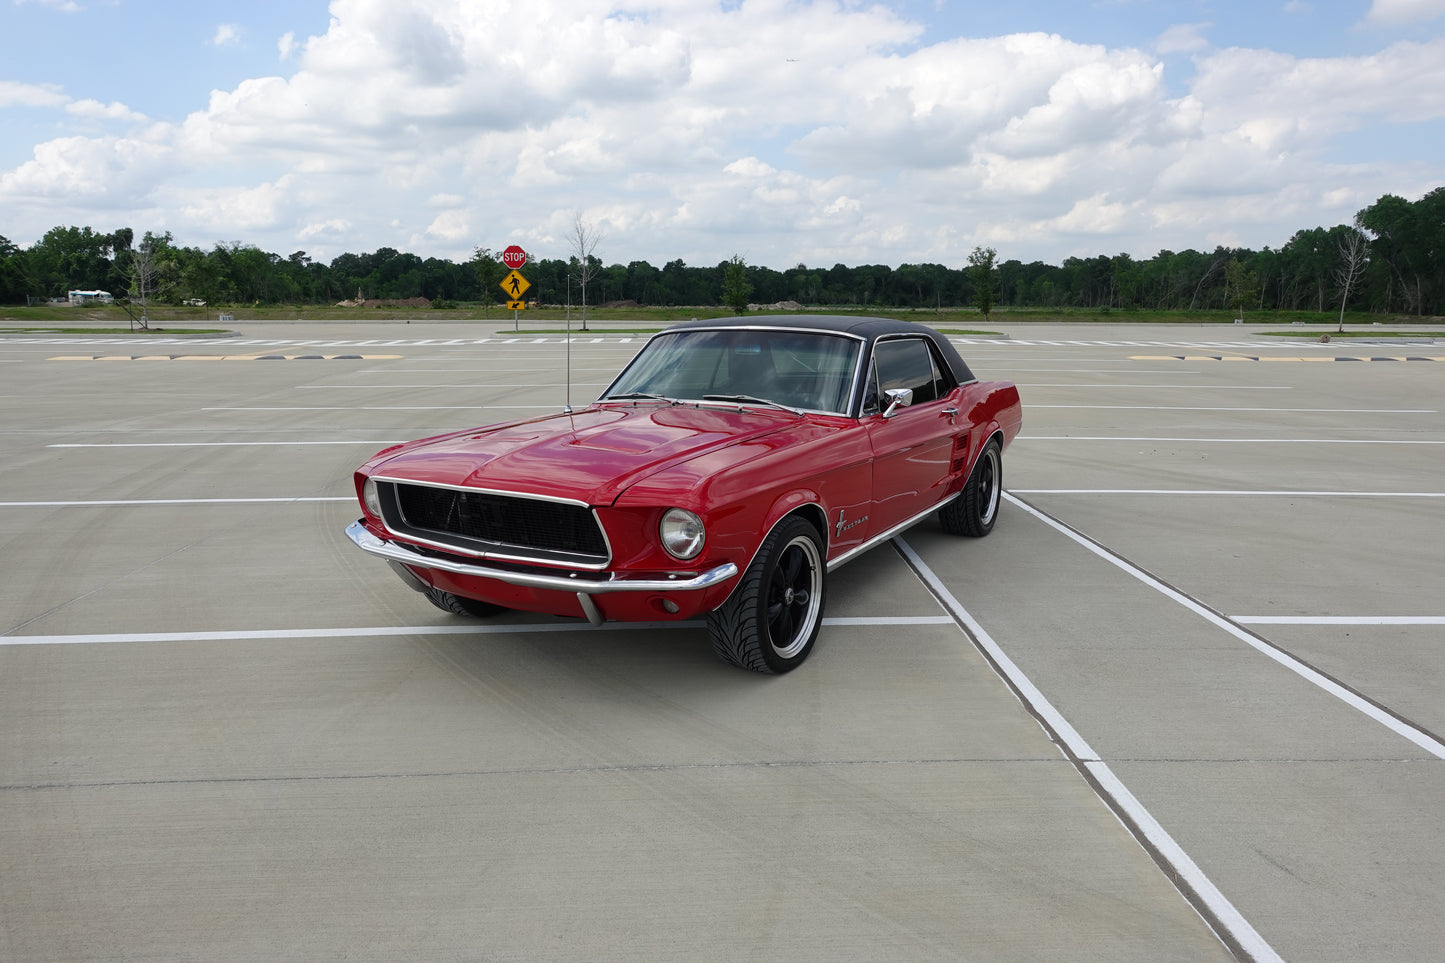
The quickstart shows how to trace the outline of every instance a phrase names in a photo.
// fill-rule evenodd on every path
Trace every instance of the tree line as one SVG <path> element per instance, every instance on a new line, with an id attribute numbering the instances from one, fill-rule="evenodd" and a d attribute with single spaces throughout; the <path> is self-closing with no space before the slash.
<path id="1" fill-rule="evenodd" d="M 1352 224 L 1299 230 L 1281 248 L 1162 251 L 1145 260 L 1124 254 L 1066 258 L 1061 264 L 995 259 L 993 250 L 976 249 L 965 267 L 925 264 L 771 268 L 746 264 L 737 256 L 710 266 L 688 266 L 680 258 L 656 267 L 645 261 L 605 264 L 600 257 L 531 260 L 521 271 L 532 286 L 525 298 L 547 304 L 632 302 L 649 306 L 711 306 L 731 303 L 744 287 L 754 303 L 798 302 L 806 306 L 923 309 L 959 306 L 1210 311 L 1225 310 L 1361 311 L 1423 316 L 1445 314 L 1445 186 L 1413 202 L 1387 194 L 1359 212 Z M 436 306 L 497 303 L 508 298 L 498 284 L 507 272 L 498 252 L 480 246 L 466 262 L 426 258 L 384 247 L 367 254 L 344 253 L 323 264 L 300 250 L 283 257 L 240 242 L 218 243 L 209 250 L 177 244 L 169 233 L 136 235 L 129 227 L 102 234 L 88 226 L 51 228 L 38 243 L 22 249 L 0 235 L 0 303 L 19 304 L 64 296 L 72 289 L 98 289 L 150 303 L 267 304 L 332 304 L 353 298 L 391 300 L 426 298 Z"/>

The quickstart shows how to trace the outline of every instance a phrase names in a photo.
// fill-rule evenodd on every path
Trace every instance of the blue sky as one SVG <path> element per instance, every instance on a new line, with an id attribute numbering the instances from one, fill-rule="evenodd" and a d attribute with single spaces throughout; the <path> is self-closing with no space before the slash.
<path id="1" fill-rule="evenodd" d="M 735 254 L 767 266 L 938 262 L 958 267 L 977 244 L 1026 261 L 1189 247 L 1282 245 L 1296 229 L 1345 223 L 1384 192 L 1413 198 L 1445 183 L 1445 0 L 1099 0 L 1034 2 L 694 0 L 341 0 L 213 4 L 164 0 L 0 0 L 0 126 L 0 235 L 26 246 L 57 224 L 162 231 L 191 246 L 241 241 L 284 256 L 301 249 L 320 259 L 384 246 L 462 260 L 475 248 L 521 243 L 539 256 L 566 256 L 566 233 L 578 214 L 603 231 L 603 260 L 714 264 Z"/>

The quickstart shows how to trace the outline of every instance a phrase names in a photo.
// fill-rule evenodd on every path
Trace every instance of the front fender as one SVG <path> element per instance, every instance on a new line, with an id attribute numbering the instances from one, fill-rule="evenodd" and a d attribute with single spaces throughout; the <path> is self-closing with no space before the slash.
<path id="1" fill-rule="evenodd" d="M 794 515 L 805 517 L 818 531 L 823 543 L 825 559 L 829 555 L 830 541 L 828 509 L 822 502 L 818 493 L 811 489 L 799 489 L 787 493 L 777 498 L 770 507 L 757 531 L 758 535 L 752 552 L 739 567 L 740 571 L 746 571 L 771 532 L 786 519 Z"/>
<path id="2" fill-rule="evenodd" d="M 767 534 L 785 517 L 801 512 L 819 529 L 829 556 L 840 549 L 829 533 L 829 519 L 841 509 L 850 518 L 866 516 L 871 495 L 871 449 L 866 432 L 851 421 L 832 419 L 826 424 L 799 424 L 784 432 L 719 451 L 670 467 L 633 486 L 618 500 L 617 506 L 674 505 L 699 513 L 707 524 L 707 546 L 698 566 L 731 561 L 743 572 L 751 562 Z M 861 538 L 865 531 L 860 526 L 852 538 Z"/>

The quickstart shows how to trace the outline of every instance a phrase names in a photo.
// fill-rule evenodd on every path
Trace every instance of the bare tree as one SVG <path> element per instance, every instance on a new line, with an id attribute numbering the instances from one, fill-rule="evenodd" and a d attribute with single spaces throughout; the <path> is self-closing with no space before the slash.
<path id="1" fill-rule="evenodd" d="M 1343 333 L 1343 320 L 1346 307 L 1352 289 L 1362 276 L 1368 261 L 1368 241 L 1358 227 L 1351 227 L 1339 242 L 1339 254 L 1342 262 L 1334 269 L 1334 279 L 1341 290 L 1341 305 L 1337 333 Z"/>
<path id="2" fill-rule="evenodd" d="M 1237 311 L 1236 320 L 1243 320 L 1246 306 L 1259 298 L 1259 285 L 1257 273 L 1248 269 L 1236 258 L 1231 258 L 1224 270 L 1225 282 L 1226 306 L 1234 307 Z"/>
<path id="3" fill-rule="evenodd" d="M 148 329 L 147 307 L 150 296 L 160 293 L 162 273 L 167 266 L 163 261 L 163 249 L 170 236 L 168 232 L 163 238 L 156 238 L 148 231 L 141 243 L 132 250 L 129 273 L 130 301 L 139 305 L 141 312 L 139 323 L 141 329 Z"/>
<path id="4" fill-rule="evenodd" d="M 595 248 L 604 236 L 596 226 L 584 221 L 580 212 L 575 215 L 570 242 L 572 255 L 569 282 L 575 281 L 581 289 L 582 303 L 582 329 L 587 331 L 586 318 L 586 285 L 601 271 L 601 261 L 594 257 Z"/>
<path id="5" fill-rule="evenodd" d="M 1195 287 L 1194 292 L 1187 310 L 1194 311 L 1199 295 L 1205 284 L 1224 264 L 1222 247 L 1217 249 L 1207 269 Z"/>

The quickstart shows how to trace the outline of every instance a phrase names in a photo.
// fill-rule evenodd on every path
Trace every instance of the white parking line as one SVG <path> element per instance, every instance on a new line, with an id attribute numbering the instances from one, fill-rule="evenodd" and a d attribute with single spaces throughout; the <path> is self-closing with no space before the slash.
<path id="1" fill-rule="evenodd" d="M 1104 560 L 1203 618 L 1300 677 L 1438 758 L 1445 759 L 1445 742 L 1356 692 L 1200 602 L 1188 596 L 1077 531 L 1021 500 L 1010 492 L 1002 496 L 1009 502 Z"/>
<path id="2" fill-rule="evenodd" d="M 650 622 L 631 623 L 609 622 L 595 629 L 582 622 L 561 622 L 500 624 L 467 624 L 240 630 L 187 632 L 112 633 L 65 635 L 0 636 L 0 645 L 57 645 L 202 642 L 451 635 L 483 635 L 605 631 L 696 630 L 706 627 L 702 621 Z M 824 618 L 823 626 L 852 626 L 953 625 L 955 619 L 944 615 L 916 617 L 856 617 Z"/>
<path id="3" fill-rule="evenodd" d="M 1093 785 L 1102 800 L 1115 812 L 1182 890 L 1208 911 L 1207 918 L 1255 961 L 1282 959 L 1119 779 L 1102 759 L 952 594 L 932 570 L 902 538 L 896 538 L 895 546 L 947 610 L 952 613 L 1030 712 L 1043 723 Z"/>
<path id="4" fill-rule="evenodd" d="M 204 407 L 201 411 L 430 411 L 453 410 L 558 410 L 562 407 L 560 403 L 549 405 L 476 405 L 410 406 L 250 406 Z"/>
<path id="5" fill-rule="evenodd" d="M 354 496 L 307 496 L 301 497 L 251 498 L 145 499 L 43 501 L 0 501 L 0 508 L 35 507 L 145 506 L 205 505 L 214 504 L 253 504 L 286 503 L 345 502 L 355 501 Z"/>
<path id="6" fill-rule="evenodd" d="M 1242 624 L 1267 625 L 1325 625 L 1378 626 L 1401 625 L 1407 626 L 1424 625 L 1445 625 L 1445 616 L 1265 616 L 1231 615 L 1229 620 Z"/>
<path id="7" fill-rule="evenodd" d="M 398 388 L 413 389 L 480 389 L 519 388 L 567 388 L 566 383 L 507 384 L 488 382 L 477 382 L 469 384 L 444 384 L 436 383 L 414 384 L 345 384 L 297 385 L 296 389 L 357 389 L 372 390 Z M 607 382 L 588 383 L 584 382 L 572 382 L 572 388 L 606 386 Z"/>

